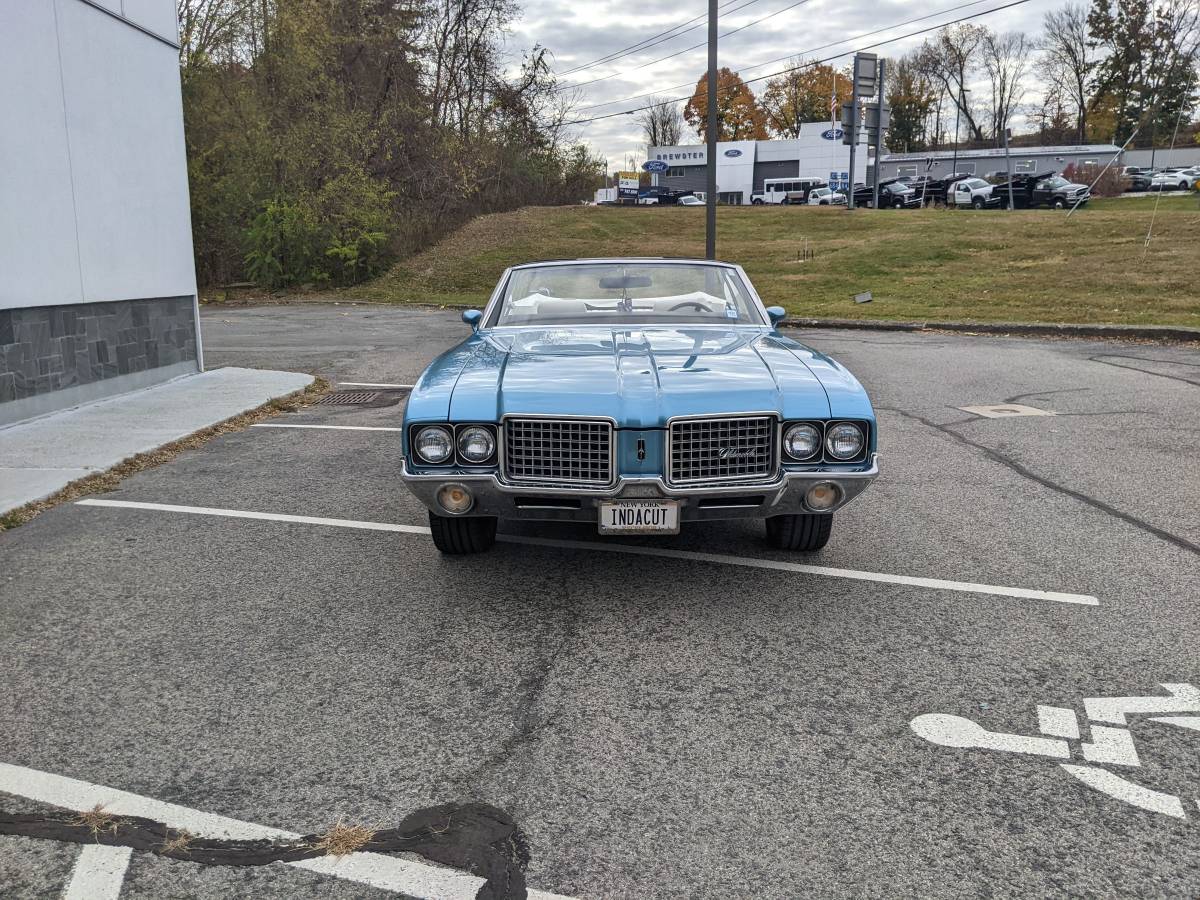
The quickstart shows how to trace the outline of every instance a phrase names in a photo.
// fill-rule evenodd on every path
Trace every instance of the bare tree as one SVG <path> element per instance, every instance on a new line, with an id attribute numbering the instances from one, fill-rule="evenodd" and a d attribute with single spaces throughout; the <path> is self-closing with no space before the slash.
<path id="1" fill-rule="evenodd" d="M 658 97 L 652 97 L 647 101 L 647 106 L 638 117 L 638 122 L 643 129 L 648 147 L 675 146 L 681 142 L 683 130 L 683 122 L 679 106 L 676 102 Z"/>
<path id="2" fill-rule="evenodd" d="M 1024 92 L 1022 83 L 1028 71 L 1031 44 L 1023 33 L 1013 32 L 997 34 L 989 30 L 984 33 L 981 44 L 983 66 L 990 83 L 990 100 L 991 134 L 998 143 L 1006 128 L 1013 111 L 1020 102 Z"/>
<path id="3" fill-rule="evenodd" d="M 177 11 L 180 33 L 180 62 L 184 69 L 217 55 L 231 53 L 251 12 L 249 0 L 177 0 Z"/>
<path id="4" fill-rule="evenodd" d="M 1048 107 L 1065 107 L 1074 116 L 1075 138 L 1081 144 L 1086 142 L 1090 95 L 1089 84 L 1095 64 L 1095 53 L 1088 34 L 1088 8 L 1080 3 L 1073 3 L 1045 14 L 1043 22 L 1043 33 L 1038 44 L 1041 54 L 1036 65 L 1037 72 L 1047 86 Z"/>
<path id="5" fill-rule="evenodd" d="M 939 84 L 956 107 L 971 140 L 983 141 L 982 127 L 972 112 L 972 105 L 966 95 L 969 91 L 967 85 L 977 68 L 977 52 L 989 30 L 981 26 L 965 23 L 942 28 L 933 39 L 927 40 L 920 50 L 922 67 Z"/>

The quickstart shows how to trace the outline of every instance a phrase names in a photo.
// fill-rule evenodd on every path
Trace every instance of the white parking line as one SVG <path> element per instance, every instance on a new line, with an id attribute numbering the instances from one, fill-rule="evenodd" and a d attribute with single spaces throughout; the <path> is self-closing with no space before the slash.
<path id="1" fill-rule="evenodd" d="M 398 384 L 376 383 L 339 382 L 337 386 L 342 387 L 377 388 L 378 389 L 411 389 L 416 386 L 412 384 Z"/>
<path id="2" fill-rule="evenodd" d="M 144 817 L 200 837 L 252 840 L 297 839 L 300 834 L 201 811 L 77 779 L 15 765 L 0 763 L 0 791 L 83 813 L 99 804 L 110 814 Z M 296 867 L 428 900 L 473 900 L 485 880 L 463 872 L 364 851 L 341 857 L 325 857 L 288 863 Z M 123 867 L 118 874 L 111 862 L 117 857 L 92 854 L 85 859 L 82 853 L 70 883 L 84 892 L 64 896 L 100 900 L 118 896 L 116 892 L 102 893 L 100 889 L 125 876 Z M 569 900 L 559 895 L 529 890 L 530 900 Z M 99 850 L 123 850 L 128 854 L 128 848 L 100 847 Z"/>
<path id="3" fill-rule="evenodd" d="M 430 532 L 429 527 L 376 522 L 257 512 L 214 508 L 89 498 L 77 501 L 77 505 L 96 506 L 150 510 L 190 514 L 317 525 L 368 530 L 422 534 L 427 536 Z"/>
<path id="4" fill-rule="evenodd" d="M 1100 605 L 1095 596 L 863 571 L 719 554 L 622 544 L 563 540 L 500 534 L 496 539 L 503 542 L 547 547 L 667 558 L 882 583 L 978 594 L 1091 606 Z M 136 509 L 330 526 L 334 527 L 419 534 L 429 534 L 428 527 L 376 522 L 279 514 L 212 508 L 90 498 L 77 501 L 78 505 Z"/>
<path id="5" fill-rule="evenodd" d="M 265 423 L 256 423 L 251 427 L 264 428 L 295 429 L 312 429 L 391 432 L 400 432 L 404 429 L 398 427 L 350 426 L 299 424 Z"/>
<path id="6" fill-rule="evenodd" d="M 92 844 L 83 846 L 73 867 L 70 880 L 62 895 L 62 900 L 118 900 L 132 853 L 132 848 Z"/>

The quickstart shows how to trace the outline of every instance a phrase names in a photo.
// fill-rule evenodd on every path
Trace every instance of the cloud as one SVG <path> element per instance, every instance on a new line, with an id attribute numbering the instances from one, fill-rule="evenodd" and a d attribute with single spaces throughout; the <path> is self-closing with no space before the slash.
<path id="1" fill-rule="evenodd" d="M 834 63 L 844 66 L 855 48 L 895 38 L 906 33 L 1001 5 L 1005 0 L 985 0 L 971 7 L 868 37 L 860 35 L 961 4 L 965 0 L 941 0 L 936 9 L 916 6 L 906 0 L 811 0 L 722 40 L 719 63 L 752 78 L 781 70 L 792 56 L 823 58 L 846 53 Z M 559 0 L 525 0 L 522 15 L 512 26 L 506 45 L 514 56 L 538 43 L 552 52 L 552 70 L 565 73 L 707 13 L 705 4 L 696 0 L 667 12 L 605 0 L 567 6 Z M 646 103 L 640 99 L 593 108 L 587 107 L 653 91 L 666 96 L 687 96 L 706 68 L 706 52 L 703 46 L 659 62 L 654 61 L 706 40 L 705 19 L 697 27 L 646 49 L 561 77 L 564 85 L 577 84 L 577 119 L 619 113 Z M 634 116 L 620 114 L 578 126 L 572 130 L 614 167 L 630 153 L 644 159 L 644 139 Z M 1023 5 L 976 19 L 997 31 L 1021 30 L 1036 36 L 1045 12 L 1064 4 L 1067 0 L 1031 0 Z M 788 7 L 794 0 L 725 0 L 720 25 L 722 34 Z M 889 43 L 871 51 L 886 56 L 896 57 L 920 44 L 922 37 Z M 1031 98 L 1037 86 L 1030 81 L 1027 98 Z M 761 93 L 764 81 L 751 86 Z"/>

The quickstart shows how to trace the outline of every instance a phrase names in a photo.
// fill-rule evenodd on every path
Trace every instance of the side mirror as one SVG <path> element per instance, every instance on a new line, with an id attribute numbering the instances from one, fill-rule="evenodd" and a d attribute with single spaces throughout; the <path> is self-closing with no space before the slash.
<path id="1" fill-rule="evenodd" d="M 477 331 L 483 318 L 483 313 L 477 309 L 468 309 L 463 311 L 462 316 L 462 321 L 470 326 L 473 331 Z"/>
<path id="2" fill-rule="evenodd" d="M 765 308 L 772 326 L 776 326 L 786 318 L 786 310 L 780 306 L 773 306 Z"/>

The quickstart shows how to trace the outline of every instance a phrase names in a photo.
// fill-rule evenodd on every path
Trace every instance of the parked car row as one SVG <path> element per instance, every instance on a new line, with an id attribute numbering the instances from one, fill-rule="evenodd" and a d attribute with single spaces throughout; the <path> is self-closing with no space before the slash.
<path id="1" fill-rule="evenodd" d="M 1127 169 L 1125 175 L 1128 185 L 1127 190 L 1157 191 L 1166 190 L 1197 190 L 1200 183 L 1200 165 L 1190 167 L 1169 167 L 1159 170 L 1143 169 L 1133 173 Z"/>
<path id="2" fill-rule="evenodd" d="M 912 192 L 917 206 L 944 205 L 957 208 L 987 209 L 1008 207 L 1010 192 L 1014 208 L 1028 208 L 1047 207 L 1061 209 L 1087 203 L 1091 195 L 1089 186 L 1072 182 L 1053 171 L 1039 173 L 1014 175 L 1010 179 L 1005 173 L 993 173 L 990 178 L 980 178 L 968 173 L 956 173 L 942 178 L 918 177 L 905 177 L 893 180 L 904 183 Z M 871 189 L 863 188 L 868 196 Z M 881 187 L 890 183 L 881 181 Z M 856 204 L 859 195 L 856 188 Z"/>

